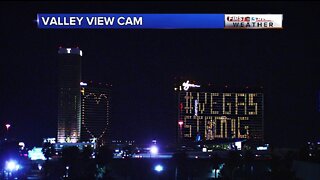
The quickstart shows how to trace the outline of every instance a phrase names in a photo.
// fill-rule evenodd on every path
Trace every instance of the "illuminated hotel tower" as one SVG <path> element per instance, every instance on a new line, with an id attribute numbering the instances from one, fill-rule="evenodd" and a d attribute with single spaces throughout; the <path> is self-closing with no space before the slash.
<path id="1" fill-rule="evenodd" d="M 81 141 L 90 141 L 95 139 L 99 145 L 103 145 L 110 141 L 109 137 L 110 137 L 109 127 L 110 121 L 110 100 L 111 102 L 110 89 L 111 85 L 106 84 L 102 83 L 97 83 L 87 82 L 89 83 L 82 82 L 81 85 Z"/>
<path id="2" fill-rule="evenodd" d="M 58 95 L 58 126 L 57 139 L 59 143 L 69 142 L 74 143 L 79 141 L 80 135 L 81 116 L 80 115 L 81 111 L 80 110 L 81 105 L 80 96 L 81 67 L 81 61 L 82 51 L 78 48 L 59 48 L 58 53 L 58 86 L 59 90 Z"/>

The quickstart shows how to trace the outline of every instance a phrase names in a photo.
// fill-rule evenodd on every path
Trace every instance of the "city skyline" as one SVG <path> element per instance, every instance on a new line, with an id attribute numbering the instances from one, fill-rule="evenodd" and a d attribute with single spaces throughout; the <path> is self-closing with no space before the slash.
<path id="1" fill-rule="evenodd" d="M 2 55 L 1 66 L 1 105 L 0 122 L 11 124 L 11 135 L 32 145 L 39 144 L 43 137 L 56 137 L 57 121 L 57 82 L 56 55 L 58 47 L 79 47 L 83 52 L 83 80 L 89 79 L 98 82 L 110 82 L 113 86 L 112 129 L 121 130 L 113 134 L 113 138 L 146 141 L 156 138 L 166 143 L 175 141 L 177 115 L 174 91 L 175 77 L 181 77 L 201 83 L 212 83 L 219 86 L 240 87 L 264 87 L 265 111 L 264 123 L 265 129 L 265 141 L 276 146 L 298 147 L 306 141 L 319 138 L 319 133 L 316 128 L 320 125 L 317 105 L 320 82 L 318 75 L 319 62 L 316 57 L 319 46 L 315 16 L 319 4 L 309 3 L 292 3 L 290 7 L 287 3 L 232 3 L 203 3 L 197 7 L 194 2 L 181 4 L 173 3 L 156 4 L 152 3 L 129 4 L 113 3 L 102 3 L 91 4 L 86 2 L 75 4 L 69 3 L 51 3 L 50 7 L 42 3 L 22 3 L 17 4 L 4 2 L 1 8 L 1 24 L 5 24 L 2 30 L 3 47 L 0 51 Z M 48 13 L 63 12 L 135 12 L 142 13 L 152 6 L 156 12 L 193 12 L 212 13 L 225 12 L 236 13 L 240 12 L 253 13 L 284 13 L 283 30 L 203 30 L 190 29 L 186 30 L 39 30 L 34 22 L 37 13 L 44 11 Z M 302 14 L 311 18 L 302 18 Z M 297 23 L 303 20 L 305 24 Z"/>

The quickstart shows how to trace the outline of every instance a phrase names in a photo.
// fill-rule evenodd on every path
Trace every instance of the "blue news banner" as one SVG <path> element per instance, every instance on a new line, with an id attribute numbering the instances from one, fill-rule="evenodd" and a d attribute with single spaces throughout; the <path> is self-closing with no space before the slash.
<path id="1" fill-rule="evenodd" d="M 224 22 L 225 14 L 38 14 L 37 17 L 38 28 L 43 29 L 194 29 L 224 29 Z"/>

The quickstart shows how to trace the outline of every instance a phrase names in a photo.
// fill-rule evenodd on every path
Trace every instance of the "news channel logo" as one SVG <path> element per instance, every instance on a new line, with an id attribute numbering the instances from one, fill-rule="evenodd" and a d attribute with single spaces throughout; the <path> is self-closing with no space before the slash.
<path id="1" fill-rule="evenodd" d="M 225 21 L 224 19 L 225 25 L 225 29 L 282 29 L 283 15 L 281 14 L 225 14 Z"/>

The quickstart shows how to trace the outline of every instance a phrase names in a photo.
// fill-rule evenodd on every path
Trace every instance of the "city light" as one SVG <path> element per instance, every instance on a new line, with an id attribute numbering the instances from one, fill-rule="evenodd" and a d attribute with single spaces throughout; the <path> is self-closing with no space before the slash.
<path id="1" fill-rule="evenodd" d="M 235 145 L 237 149 L 237 150 L 241 150 L 242 146 L 242 142 L 241 141 L 237 141 L 236 143 L 235 141 Z"/>
<path id="2" fill-rule="evenodd" d="M 182 85 L 184 90 L 186 91 L 190 88 L 188 87 L 200 87 L 200 85 L 190 84 L 189 85 L 189 81 L 188 79 L 185 83 L 184 81 Z"/>
<path id="3" fill-rule="evenodd" d="M 12 126 L 9 124 L 4 125 L 6 126 L 7 130 Z"/>
<path id="4" fill-rule="evenodd" d="M 183 125 L 183 121 L 179 121 L 178 123 L 181 127 Z"/>
<path id="5" fill-rule="evenodd" d="M 155 144 L 158 142 L 154 139 L 153 141 L 152 139 L 152 143 Z"/>
<path id="6" fill-rule="evenodd" d="M 6 165 L 5 169 L 9 171 L 15 171 L 19 170 L 20 166 L 16 161 L 10 160 L 11 161 L 6 161 Z"/>
<path id="7" fill-rule="evenodd" d="M 213 169 L 212 172 L 213 175 L 212 178 L 219 178 L 220 174 L 220 169 Z"/>
<path id="8" fill-rule="evenodd" d="M 259 152 L 260 151 L 268 150 L 268 148 L 263 146 L 260 146 L 256 148 Z"/>
<path id="9" fill-rule="evenodd" d="M 162 165 L 156 165 L 154 168 L 154 170 L 158 172 L 162 172 L 164 168 L 163 167 Z"/>
<path id="10" fill-rule="evenodd" d="M 19 144 L 18 144 L 21 149 L 23 150 L 25 147 L 25 143 L 23 142 L 19 142 Z"/>
<path id="11" fill-rule="evenodd" d="M 38 147 L 34 147 L 33 149 L 28 151 L 28 157 L 32 160 L 46 160 L 46 159 L 42 151 L 42 148 L 40 147 L 36 148 Z"/>
<path id="12" fill-rule="evenodd" d="M 153 154 L 158 154 L 158 147 L 156 146 L 152 146 L 150 149 L 150 153 Z"/>

